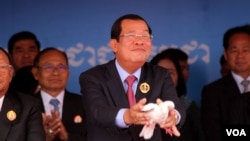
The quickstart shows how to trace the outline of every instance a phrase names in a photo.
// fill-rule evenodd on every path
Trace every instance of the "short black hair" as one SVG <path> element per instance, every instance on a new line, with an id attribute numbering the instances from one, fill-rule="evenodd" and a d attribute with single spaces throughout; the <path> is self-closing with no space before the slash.
<path id="1" fill-rule="evenodd" d="M 17 41 L 22 40 L 29 39 L 34 40 L 37 47 L 40 52 L 40 43 L 37 38 L 35 34 L 29 31 L 20 31 L 22 32 L 18 32 L 16 33 L 11 36 L 8 42 L 8 52 L 11 54 L 14 48 L 14 45 Z"/>
<path id="2" fill-rule="evenodd" d="M 149 32 L 150 35 L 152 35 L 152 31 L 149 25 L 145 19 L 138 15 L 134 14 L 128 14 L 124 15 L 118 18 L 113 24 L 111 30 L 111 39 L 115 39 L 119 41 L 119 36 L 122 30 L 121 27 L 122 21 L 127 20 L 125 19 L 132 20 L 140 20 L 144 21 L 147 25 Z"/>
<path id="3" fill-rule="evenodd" d="M 44 49 L 38 53 L 34 60 L 34 65 L 32 66 L 37 67 L 38 67 L 38 65 L 42 56 L 46 53 L 50 51 L 56 51 L 62 54 L 64 57 L 66 61 L 66 62 L 68 66 L 68 59 L 67 54 L 63 51 L 60 50 L 55 47 L 48 47 Z"/>
<path id="4" fill-rule="evenodd" d="M 223 40 L 223 46 L 226 51 L 228 49 L 229 41 L 232 35 L 233 36 L 235 34 L 240 33 L 244 33 L 249 35 L 250 37 L 250 26 L 249 24 L 245 24 L 247 25 L 237 26 L 229 29 L 224 33 Z"/>

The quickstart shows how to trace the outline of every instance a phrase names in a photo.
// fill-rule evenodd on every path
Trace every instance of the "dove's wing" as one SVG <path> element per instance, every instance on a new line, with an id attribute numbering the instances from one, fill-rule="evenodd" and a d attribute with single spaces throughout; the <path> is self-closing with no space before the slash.
<path id="1" fill-rule="evenodd" d="M 142 109 L 142 111 L 149 111 L 155 108 L 156 106 L 157 108 L 157 104 L 151 103 L 147 103 L 149 104 L 144 105 Z"/>
<path id="2" fill-rule="evenodd" d="M 162 103 L 158 106 L 161 108 L 161 109 L 163 113 L 167 114 L 169 110 L 170 109 L 174 109 L 175 105 L 174 104 L 172 101 L 166 101 Z"/>

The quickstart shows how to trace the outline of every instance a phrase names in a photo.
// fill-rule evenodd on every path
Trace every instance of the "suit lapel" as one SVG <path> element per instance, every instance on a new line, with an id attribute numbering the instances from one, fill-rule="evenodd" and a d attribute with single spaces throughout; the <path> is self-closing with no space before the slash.
<path id="1" fill-rule="evenodd" d="M 2 107 L 0 114 L 0 126 L 1 124 L 0 133 L 0 138 L 5 140 L 8 136 L 9 132 L 11 132 L 11 129 L 13 125 L 17 122 L 21 115 L 20 114 L 21 107 L 20 106 L 18 102 L 18 98 L 15 96 L 15 92 L 14 94 L 10 93 L 7 93 L 4 99 Z M 9 116 L 6 115 L 9 114 Z"/>
<path id="2" fill-rule="evenodd" d="M 63 104 L 62 117 L 62 121 L 66 124 L 67 123 L 66 119 L 68 119 L 66 117 L 70 116 L 67 114 L 72 113 L 71 110 L 75 107 L 71 107 L 74 105 L 74 101 L 72 101 L 69 93 L 67 93 L 69 92 L 65 90 L 65 92 L 63 100 Z"/>
<path id="3" fill-rule="evenodd" d="M 232 96 L 239 95 L 240 93 L 240 91 L 238 87 L 236 82 L 231 74 L 229 75 L 223 80 L 225 80 L 225 84 L 224 82 L 225 86 L 223 88 L 225 92 L 223 93 L 228 95 L 227 96 L 227 97 Z"/>
<path id="4" fill-rule="evenodd" d="M 151 71 L 148 67 L 148 64 L 146 62 L 142 68 L 140 79 L 138 83 L 136 93 L 136 97 L 137 101 L 138 101 L 143 98 L 147 98 L 147 100 L 150 95 L 150 86 L 153 86 L 151 85 L 152 81 L 152 76 Z M 149 88 L 145 88 L 145 86 L 147 87 Z"/>
<path id="5" fill-rule="evenodd" d="M 106 70 L 109 70 L 105 73 L 107 80 L 107 84 L 109 92 L 110 90 L 109 95 L 110 93 L 111 97 L 115 104 L 116 105 L 120 107 L 129 107 L 129 104 L 127 99 L 125 90 L 124 89 L 123 84 L 121 80 L 118 72 L 115 66 L 115 62 L 114 60 L 112 61 L 106 65 Z M 147 84 L 149 87 L 152 86 L 152 77 L 151 70 L 148 66 L 148 62 L 147 64 L 146 62 L 142 68 L 140 79 L 137 86 L 136 93 L 136 99 L 137 103 L 140 99 L 145 98 L 147 98 L 147 100 L 150 96 L 150 88 L 148 92 L 144 93 L 142 89 L 142 88 L 139 87 L 143 84 Z M 114 88 L 114 84 L 120 84 L 119 86 L 115 87 Z"/>
<path id="6" fill-rule="evenodd" d="M 110 94 L 111 99 L 109 100 L 113 101 L 114 104 L 118 106 L 116 107 L 129 107 L 129 104 L 126 95 L 123 85 L 122 81 L 121 80 L 117 70 L 115 66 L 115 62 L 114 60 L 112 61 L 106 65 L 106 70 L 105 75 L 107 79 L 107 83 L 108 89 L 109 90 L 108 94 Z M 113 86 L 118 85 L 115 87 Z M 108 95 L 107 97 L 109 97 Z"/>
<path id="7" fill-rule="evenodd" d="M 42 107 L 42 112 L 45 112 L 45 107 L 42 99 L 41 92 L 42 91 L 38 91 L 35 95 L 35 97 L 37 97 L 39 99 L 43 106 Z"/>

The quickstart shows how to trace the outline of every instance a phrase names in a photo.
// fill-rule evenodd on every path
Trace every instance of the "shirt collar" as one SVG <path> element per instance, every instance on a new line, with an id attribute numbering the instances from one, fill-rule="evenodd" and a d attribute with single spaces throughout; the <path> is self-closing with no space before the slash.
<path id="1" fill-rule="evenodd" d="M 0 110 L 1 112 L 3 102 L 5 95 L 3 95 L 0 99 Z"/>
<path id="2" fill-rule="evenodd" d="M 123 69 L 119 64 L 117 60 L 115 60 L 115 64 L 118 71 L 120 77 L 123 82 L 124 82 L 126 78 L 130 75 L 134 75 L 137 79 L 138 80 L 139 80 L 141 72 L 141 68 L 137 69 L 133 74 L 130 74 Z"/>
<path id="3" fill-rule="evenodd" d="M 62 102 L 63 104 L 63 99 L 65 92 L 65 90 L 62 91 L 55 97 L 52 96 L 46 92 L 42 90 L 41 91 L 41 96 L 43 100 L 43 102 L 48 104 L 51 99 L 55 98 L 59 100 L 61 104 Z"/>

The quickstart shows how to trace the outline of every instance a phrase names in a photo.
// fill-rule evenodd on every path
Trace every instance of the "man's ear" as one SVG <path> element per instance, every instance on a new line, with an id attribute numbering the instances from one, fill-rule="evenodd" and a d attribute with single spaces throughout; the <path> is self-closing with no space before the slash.
<path id="1" fill-rule="evenodd" d="M 224 57 L 227 62 L 227 55 L 225 50 L 223 53 L 223 55 Z"/>
<path id="2" fill-rule="evenodd" d="M 38 68 L 34 67 L 32 67 L 32 71 L 31 69 L 33 75 L 36 80 L 38 80 Z"/>
<path id="3" fill-rule="evenodd" d="M 10 73 L 11 79 L 11 81 L 14 75 L 15 75 L 15 71 L 13 67 L 10 69 Z"/>
<path id="4" fill-rule="evenodd" d="M 116 53 L 118 49 L 117 48 L 117 40 L 115 39 L 110 39 L 109 44 L 114 53 Z"/>

